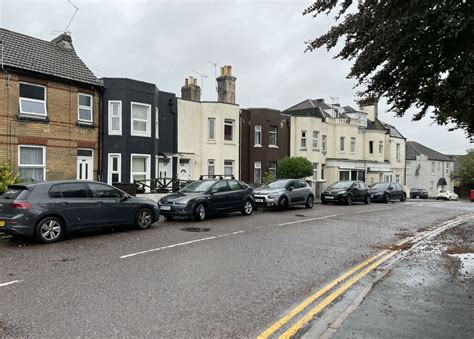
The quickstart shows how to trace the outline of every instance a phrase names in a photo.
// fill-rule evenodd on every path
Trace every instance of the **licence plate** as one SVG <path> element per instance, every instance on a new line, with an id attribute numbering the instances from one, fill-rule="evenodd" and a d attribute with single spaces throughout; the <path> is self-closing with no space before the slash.
<path id="1" fill-rule="evenodd" d="M 264 199 L 255 199 L 256 202 L 264 202 Z"/>
<path id="2" fill-rule="evenodd" d="M 329 199 L 330 200 L 335 198 L 332 196 L 325 196 L 325 199 Z"/>
<path id="3" fill-rule="evenodd" d="M 160 206 L 160 209 L 163 210 L 171 210 L 171 207 L 169 206 Z"/>
<path id="4" fill-rule="evenodd" d="M 0 220 L 0 227 L 4 227 L 5 225 L 5 221 L 4 220 Z"/>

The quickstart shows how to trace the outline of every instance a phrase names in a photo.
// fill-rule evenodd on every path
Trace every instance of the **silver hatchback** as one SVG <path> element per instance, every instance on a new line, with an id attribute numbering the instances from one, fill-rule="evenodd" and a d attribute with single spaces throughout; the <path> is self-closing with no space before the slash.
<path id="1" fill-rule="evenodd" d="M 280 179 L 271 182 L 254 190 L 254 194 L 256 207 L 263 207 L 267 208 L 276 207 L 282 210 L 286 209 L 288 206 L 303 205 L 307 208 L 312 208 L 314 204 L 314 195 L 310 187 L 304 179 Z"/>

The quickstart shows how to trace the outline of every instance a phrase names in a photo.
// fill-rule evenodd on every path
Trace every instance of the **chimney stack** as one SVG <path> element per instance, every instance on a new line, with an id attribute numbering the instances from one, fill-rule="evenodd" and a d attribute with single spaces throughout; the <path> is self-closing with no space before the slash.
<path id="1" fill-rule="evenodd" d="M 218 87 L 218 102 L 229 103 L 235 104 L 235 84 L 236 78 L 232 74 L 232 68 L 230 65 L 226 65 L 220 68 L 220 75 L 217 79 Z"/>
<path id="2" fill-rule="evenodd" d="M 359 101 L 360 110 L 368 114 L 367 118 L 371 121 L 374 121 L 378 119 L 378 100 L 375 98 L 370 98 L 363 100 Z"/>
<path id="3" fill-rule="evenodd" d="M 189 77 L 185 79 L 185 85 L 181 87 L 181 95 L 182 99 L 194 101 L 201 101 L 201 90 L 200 86 L 197 85 L 197 79 L 191 76 L 189 76 Z"/>

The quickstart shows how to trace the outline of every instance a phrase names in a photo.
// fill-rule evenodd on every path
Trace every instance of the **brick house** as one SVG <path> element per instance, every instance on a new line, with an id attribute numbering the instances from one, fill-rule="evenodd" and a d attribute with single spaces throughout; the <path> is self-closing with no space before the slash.
<path id="1" fill-rule="evenodd" d="M 89 179 L 97 179 L 99 161 L 99 130 L 100 84 L 95 76 L 77 55 L 72 44 L 72 38 L 65 33 L 50 41 L 43 40 L 0 28 L 1 61 L 0 70 L 0 162 L 9 162 L 14 170 L 24 180 Z"/>

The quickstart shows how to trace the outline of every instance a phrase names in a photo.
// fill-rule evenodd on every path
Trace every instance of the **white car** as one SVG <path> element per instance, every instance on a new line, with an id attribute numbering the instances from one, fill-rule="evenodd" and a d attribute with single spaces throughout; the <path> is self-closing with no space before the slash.
<path id="1" fill-rule="evenodd" d="M 437 193 L 436 198 L 438 200 L 442 199 L 445 200 L 458 200 L 458 198 L 459 198 L 457 194 L 450 190 L 442 190 Z"/>

